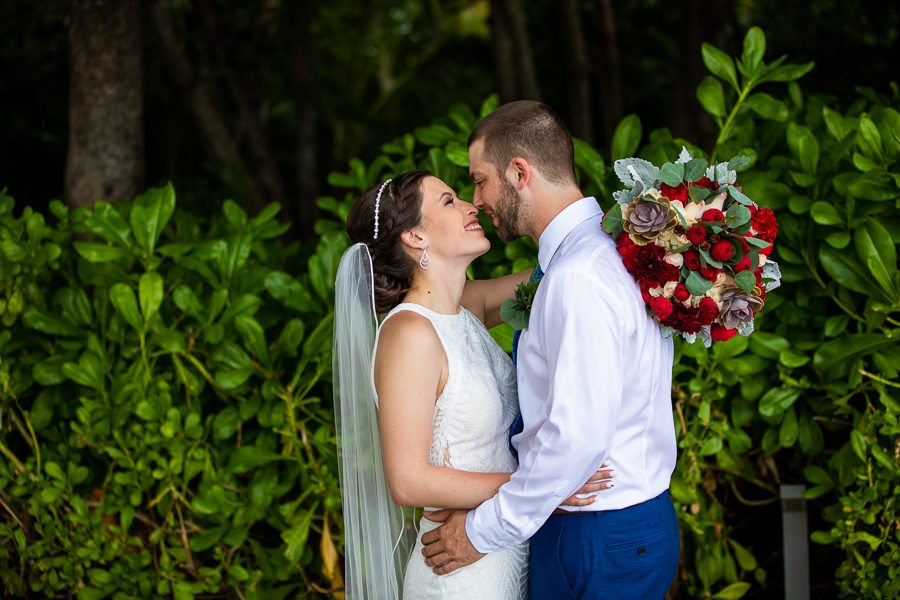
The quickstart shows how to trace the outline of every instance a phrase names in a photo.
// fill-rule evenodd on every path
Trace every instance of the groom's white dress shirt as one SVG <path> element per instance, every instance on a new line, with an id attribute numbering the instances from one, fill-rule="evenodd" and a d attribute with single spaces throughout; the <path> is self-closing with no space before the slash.
<path id="1" fill-rule="evenodd" d="M 466 532 L 478 552 L 493 552 L 530 538 L 558 506 L 583 485 L 590 475 L 606 461 L 616 470 L 615 487 L 597 493 L 597 500 L 589 506 L 562 508 L 593 511 L 625 508 L 652 499 L 668 488 L 676 460 L 676 442 L 671 400 L 672 339 L 663 339 L 655 321 L 648 315 L 638 287 L 624 266 L 611 237 L 600 229 L 603 213 L 594 198 L 583 198 L 558 213 L 540 236 L 538 258 L 545 275 L 537 288 L 527 329 L 522 332 L 517 352 L 517 380 L 524 430 L 511 439 L 519 454 L 519 468 L 495 495 L 467 515 Z"/>

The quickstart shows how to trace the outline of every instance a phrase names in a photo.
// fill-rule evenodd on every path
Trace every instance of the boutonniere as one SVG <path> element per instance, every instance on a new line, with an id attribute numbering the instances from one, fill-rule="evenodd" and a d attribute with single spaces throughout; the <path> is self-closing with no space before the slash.
<path id="1" fill-rule="evenodd" d="M 500 313 L 501 319 L 509 324 L 513 329 L 522 330 L 527 328 L 533 300 L 540 281 L 532 281 L 534 282 L 520 283 L 517 287 L 514 298 L 507 300 L 501 307 Z"/>

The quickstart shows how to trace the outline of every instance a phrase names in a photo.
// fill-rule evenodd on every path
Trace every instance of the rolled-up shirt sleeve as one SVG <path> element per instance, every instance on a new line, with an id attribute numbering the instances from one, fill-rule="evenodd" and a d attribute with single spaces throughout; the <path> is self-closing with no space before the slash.
<path id="1" fill-rule="evenodd" d="M 524 541 L 531 537 L 558 506 L 583 485 L 590 475 L 599 468 L 608 454 L 623 396 L 622 353 L 617 351 L 623 341 L 623 324 L 630 316 L 615 313 L 614 295 L 597 276 L 569 270 L 548 273 L 538 288 L 527 330 L 523 334 L 519 349 L 519 369 L 531 370 L 519 374 L 520 402 L 527 397 L 527 404 L 523 404 L 524 430 L 514 438 L 520 461 L 518 469 L 493 497 L 468 514 L 466 528 L 470 541 L 479 552 L 493 552 Z"/>

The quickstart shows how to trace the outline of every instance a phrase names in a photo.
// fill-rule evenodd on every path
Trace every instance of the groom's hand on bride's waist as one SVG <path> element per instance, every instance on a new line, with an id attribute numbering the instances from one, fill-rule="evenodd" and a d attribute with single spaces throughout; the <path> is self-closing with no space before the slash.
<path id="1" fill-rule="evenodd" d="M 436 522 L 444 522 L 441 526 L 424 534 L 421 539 L 424 545 L 422 553 L 425 557 L 426 564 L 431 567 L 435 574 L 444 575 L 452 572 L 461 567 L 474 563 L 485 555 L 477 551 L 470 542 L 465 529 L 467 510 L 449 509 L 425 513 L 425 517 Z"/>

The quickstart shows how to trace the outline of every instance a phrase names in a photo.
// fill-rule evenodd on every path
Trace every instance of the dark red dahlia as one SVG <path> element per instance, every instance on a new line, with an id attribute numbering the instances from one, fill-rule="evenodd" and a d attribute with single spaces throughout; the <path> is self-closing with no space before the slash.
<path id="1" fill-rule="evenodd" d="M 686 307 L 680 303 L 673 305 L 673 310 L 669 317 L 660 322 L 682 333 L 697 333 L 702 329 L 703 325 L 699 318 L 699 308 L 690 307 Z"/>
<path id="2" fill-rule="evenodd" d="M 776 238 L 778 230 L 778 225 L 773 211 L 767 208 L 759 207 L 755 215 L 751 215 L 751 226 L 758 232 L 756 237 L 765 241 L 772 243 Z"/>
<path id="3" fill-rule="evenodd" d="M 678 268 L 662 260 L 666 253 L 666 248 L 652 244 L 647 244 L 642 246 L 636 245 L 629 248 L 623 259 L 623 263 L 631 275 L 641 284 L 646 284 L 650 287 L 662 286 L 669 281 L 676 281 L 678 277 Z"/>

